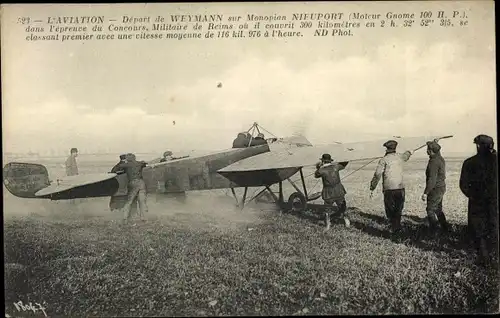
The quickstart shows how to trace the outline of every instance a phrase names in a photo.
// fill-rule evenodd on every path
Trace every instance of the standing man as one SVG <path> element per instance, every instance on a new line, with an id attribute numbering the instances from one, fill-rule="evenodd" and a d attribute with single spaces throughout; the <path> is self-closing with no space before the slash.
<path id="1" fill-rule="evenodd" d="M 498 219 L 497 186 L 497 156 L 496 152 L 493 148 L 494 144 L 492 137 L 485 135 L 479 135 L 474 138 L 477 151 L 476 155 L 465 160 L 462 166 L 460 181 L 460 188 L 462 192 L 468 199 L 468 227 L 474 244 L 478 251 L 478 262 L 483 264 L 488 263 L 491 259 L 492 254 L 497 254 L 498 244 L 497 240 L 498 236 Z"/>
<path id="2" fill-rule="evenodd" d="M 348 162 L 332 163 L 332 159 L 330 154 L 323 154 L 320 160 L 322 160 L 316 164 L 315 178 L 322 178 L 323 185 L 322 194 L 322 198 L 328 207 L 325 214 L 326 230 L 329 230 L 331 221 L 330 218 L 332 213 L 330 207 L 335 203 L 339 210 L 338 213 L 343 219 L 347 228 L 351 225 L 346 215 L 346 203 L 345 199 L 346 191 L 341 182 L 339 171 L 344 169 L 347 166 Z"/>
<path id="3" fill-rule="evenodd" d="M 111 196 L 109 205 L 111 210 L 117 210 L 122 209 L 126 201 L 127 201 L 128 195 L 123 195 L 125 196 Z M 123 154 L 119 156 L 120 161 L 111 169 L 112 174 L 113 173 L 117 173 L 118 174 L 125 173 L 124 169 L 120 166 L 121 164 L 126 162 L 126 156 L 127 155 Z M 138 202 L 137 198 L 135 198 L 131 206 L 131 215 L 136 214 L 138 210 Z"/>
<path id="4" fill-rule="evenodd" d="M 392 234 L 397 234 L 401 231 L 401 226 L 400 222 L 405 200 L 405 186 L 403 180 L 403 166 L 404 162 L 408 161 L 412 154 L 411 150 L 401 154 L 395 153 L 398 143 L 394 140 L 390 140 L 382 145 L 387 149 L 384 157 L 380 159 L 370 185 L 371 197 L 381 177 L 383 177 L 383 185 L 384 203 L 386 215 L 391 225 Z"/>
<path id="5" fill-rule="evenodd" d="M 78 152 L 77 148 L 71 148 L 70 153 L 70 155 L 67 159 L 65 163 L 65 168 L 67 177 L 68 176 L 75 176 L 79 174 L 78 169 L 76 158 L 78 156 Z M 69 199 L 69 203 L 72 207 L 72 209 L 75 204 L 76 206 L 77 201 L 76 199 Z M 79 211 L 80 207 L 78 204 L 76 207 Z"/>
<path id="6" fill-rule="evenodd" d="M 78 175 L 78 169 L 76 159 L 77 155 L 78 157 L 78 152 L 77 148 L 71 148 L 70 152 L 70 156 L 67 159 L 65 163 L 66 173 L 67 176 L 71 176 Z"/>
<path id="7" fill-rule="evenodd" d="M 448 230 L 448 226 L 442 207 L 443 198 L 446 191 L 446 186 L 445 182 L 446 176 L 445 165 L 445 161 L 440 152 L 441 146 L 435 141 L 427 142 L 427 152 L 429 159 L 426 171 L 426 186 L 423 194 L 422 195 L 422 201 L 427 201 L 427 206 L 426 210 L 431 231 L 432 230 L 436 230 L 438 221 L 441 226 L 441 229 L 446 232 Z"/>
<path id="8" fill-rule="evenodd" d="M 146 165 L 146 162 L 142 161 L 137 161 L 134 154 L 127 154 L 126 161 L 119 164 L 117 168 L 119 170 L 123 169 L 127 175 L 128 179 L 128 197 L 124 207 L 123 208 L 124 213 L 123 215 L 124 219 L 123 220 L 124 224 L 127 224 L 130 219 L 131 215 L 131 207 L 135 199 L 138 198 L 141 215 L 140 216 L 142 221 L 144 221 L 143 217 L 144 217 L 148 210 L 147 206 L 146 197 L 146 188 L 142 173 L 143 169 Z"/>

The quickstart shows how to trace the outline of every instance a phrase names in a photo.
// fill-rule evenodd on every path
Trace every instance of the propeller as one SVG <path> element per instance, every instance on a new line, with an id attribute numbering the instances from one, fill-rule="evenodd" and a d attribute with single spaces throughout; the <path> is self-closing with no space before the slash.
<path id="1" fill-rule="evenodd" d="M 438 138 L 434 139 L 435 142 L 437 142 L 442 139 L 452 138 L 454 136 L 452 135 L 447 135 L 449 136 L 445 136 Z M 428 144 L 425 144 L 419 147 L 412 151 L 414 152 L 426 146 Z"/>

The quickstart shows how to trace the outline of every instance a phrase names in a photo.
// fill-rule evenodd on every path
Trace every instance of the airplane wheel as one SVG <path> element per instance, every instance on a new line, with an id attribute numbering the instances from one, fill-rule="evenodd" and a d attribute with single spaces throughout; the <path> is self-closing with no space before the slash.
<path id="1" fill-rule="evenodd" d="M 298 192 L 293 192 L 290 196 L 288 200 L 289 207 L 292 212 L 304 212 L 306 209 L 307 205 L 307 201 L 305 197 L 302 193 Z"/>

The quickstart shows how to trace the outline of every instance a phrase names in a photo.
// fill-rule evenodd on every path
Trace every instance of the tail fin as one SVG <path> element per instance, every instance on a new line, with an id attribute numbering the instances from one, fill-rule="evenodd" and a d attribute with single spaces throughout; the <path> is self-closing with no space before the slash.
<path id="1" fill-rule="evenodd" d="M 13 162 L 5 165 L 3 169 L 3 178 L 4 184 L 8 191 L 15 196 L 23 198 L 36 198 L 35 193 L 44 188 L 50 185 L 49 176 L 48 172 L 45 166 L 39 164 L 25 163 L 19 163 Z"/>

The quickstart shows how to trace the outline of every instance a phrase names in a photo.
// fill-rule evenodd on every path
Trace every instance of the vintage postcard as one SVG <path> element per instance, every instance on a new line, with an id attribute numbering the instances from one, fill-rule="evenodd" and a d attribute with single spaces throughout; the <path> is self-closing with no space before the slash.
<path id="1" fill-rule="evenodd" d="M 6 317 L 93 316 L 181 316 L 451 314 L 499 312 L 495 13 L 493 1 L 332 1 L 328 2 L 272 2 L 84 4 L 1 4 L 1 47 L 5 309 Z"/>

